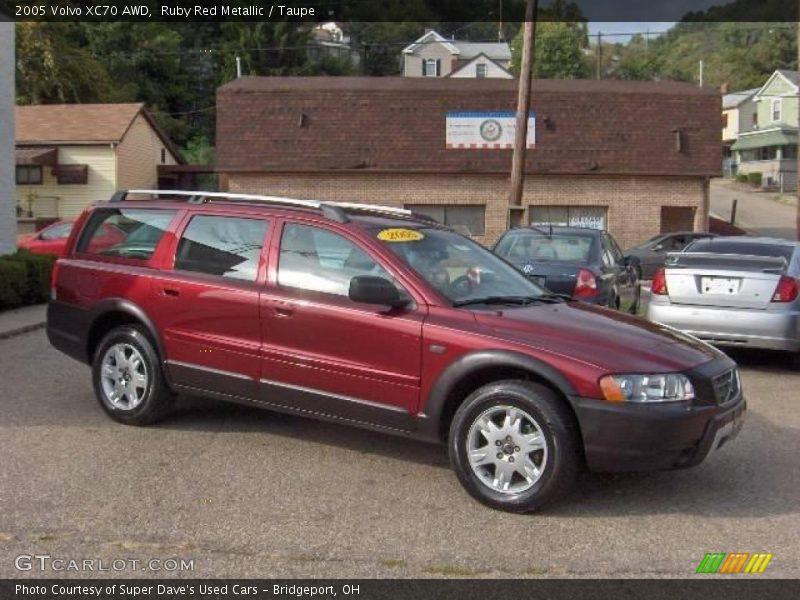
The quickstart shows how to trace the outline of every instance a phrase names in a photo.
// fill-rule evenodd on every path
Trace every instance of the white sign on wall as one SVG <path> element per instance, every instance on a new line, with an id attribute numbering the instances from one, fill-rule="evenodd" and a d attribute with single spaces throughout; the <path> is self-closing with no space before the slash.
<path id="1" fill-rule="evenodd" d="M 456 149 L 513 149 L 516 129 L 516 112 L 447 112 L 446 117 L 446 147 Z M 527 148 L 535 148 L 535 124 L 536 116 L 535 112 L 528 112 Z"/>

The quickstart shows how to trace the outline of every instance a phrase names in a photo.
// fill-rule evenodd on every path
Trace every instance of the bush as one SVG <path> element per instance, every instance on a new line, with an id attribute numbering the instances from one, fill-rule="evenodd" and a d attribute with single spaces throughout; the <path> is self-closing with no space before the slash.
<path id="1" fill-rule="evenodd" d="M 743 173 L 740 173 L 736 175 L 736 180 L 740 183 L 748 183 L 748 178 L 747 174 Z"/>
<path id="2" fill-rule="evenodd" d="M 747 174 L 747 178 L 749 183 L 754 186 L 760 187 L 762 183 L 762 172 L 752 172 Z"/>
<path id="3" fill-rule="evenodd" d="M 0 260 L 0 310 L 10 308 L 14 308 L 23 305 L 28 286 L 27 282 L 25 265 L 21 263 L 7 260 Z"/>
<path id="4" fill-rule="evenodd" d="M 0 257 L 0 309 L 5 309 L 46 302 L 50 294 L 50 279 L 55 257 L 34 254 L 24 250 L 20 250 L 14 254 Z"/>

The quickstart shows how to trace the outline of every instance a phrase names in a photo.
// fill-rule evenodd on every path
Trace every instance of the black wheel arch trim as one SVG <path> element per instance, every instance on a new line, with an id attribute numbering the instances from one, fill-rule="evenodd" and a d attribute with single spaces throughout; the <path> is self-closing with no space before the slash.
<path id="1" fill-rule="evenodd" d="M 449 365 L 440 375 L 431 389 L 418 417 L 418 436 L 433 441 L 440 441 L 440 427 L 443 410 L 452 391 L 465 377 L 487 368 L 514 368 L 528 371 L 545 381 L 565 396 L 568 400 L 577 395 L 573 386 L 564 374 L 546 362 L 523 353 L 506 350 L 478 350 L 462 356 Z"/>
<path id="2" fill-rule="evenodd" d="M 136 304 L 126 299 L 112 298 L 102 300 L 93 306 L 91 310 L 91 316 L 89 322 L 89 326 L 86 332 L 86 341 L 87 357 L 90 362 L 93 357 L 89 356 L 88 339 L 89 333 L 95 326 L 100 319 L 113 312 L 120 312 L 125 313 L 142 323 L 155 345 L 159 358 L 163 362 L 167 359 L 162 339 L 154 323 L 144 310 Z"/>

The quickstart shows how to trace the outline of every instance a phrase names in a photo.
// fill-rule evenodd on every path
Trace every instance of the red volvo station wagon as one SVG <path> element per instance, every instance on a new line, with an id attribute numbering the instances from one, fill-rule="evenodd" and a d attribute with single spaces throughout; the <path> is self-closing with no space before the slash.
<path id="1" fill-rule="evenodd" d="M 118 193 L 110 201 L 92 204 L 78 220 L 55 270 L 46 331 L 54 347 L 91 366 L 94 391 L 103 409 L 115 420 L 132 425 L 152 424 L 168 414 L 177 393 L 200 395 L 447 444 L 455 474 L 471 496 L 492 507 L 519 513 L 539 509 L 565 493 L 583 467 L 603 471 L 666 469 L 693 466 L 738 434 L 746 407 L 735 362 L 694 337 L 625 314 L 572 301 L 538 286 L 521 272 L 480 245 L 422 215 L 398 208 L 235 194 L 144 190 Z M 104 234 L 110 226 L 121 235 L 112 239 Z"/>

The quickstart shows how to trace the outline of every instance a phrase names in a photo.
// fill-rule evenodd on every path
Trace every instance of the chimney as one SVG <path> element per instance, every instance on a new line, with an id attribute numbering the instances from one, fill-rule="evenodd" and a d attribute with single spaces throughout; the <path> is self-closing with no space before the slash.
<path id="1" fill-rule="evenodd" d="M 724 95 L 728 94 L 730 90 L 730 86 L 728 81 L 725 81 L 720 87 L 720 91 L 722 95 Z"/>

